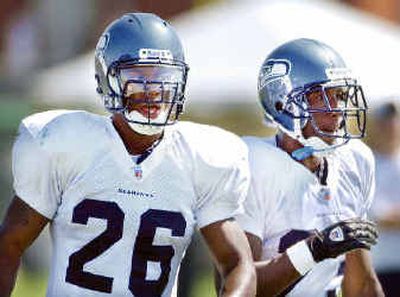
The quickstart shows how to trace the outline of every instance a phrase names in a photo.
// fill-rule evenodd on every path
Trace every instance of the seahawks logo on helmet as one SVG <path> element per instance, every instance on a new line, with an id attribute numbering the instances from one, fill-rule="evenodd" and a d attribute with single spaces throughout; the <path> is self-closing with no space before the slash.
<path id="1" fill-rule="evenodd" d="M 109 36 L 108 34 L 103 34 L 100 38 L 96 46 L 96 51 L 104 51 L 106 48 L 108 44 Z"/>
<path id="2" fill-rule="evenodd" d="M 283 60 L 269 59 L 264 65 L 261 69 L 260 73 L 259 84 L 259 88 L 262 89 L 268 81 L 269 81 L 273 79 L 287 75 L 290 73 L 290 62 L 287 60 Z"/>

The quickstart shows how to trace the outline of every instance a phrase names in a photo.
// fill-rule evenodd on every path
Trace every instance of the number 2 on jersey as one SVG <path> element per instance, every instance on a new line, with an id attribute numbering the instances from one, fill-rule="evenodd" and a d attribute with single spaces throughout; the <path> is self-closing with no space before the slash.
<path id="1" fill-rule="evenodd" d="M 158 227 L 170 229 L 173 236 L 184 236 L 186 225 L 186 221 L 181 213 L 162 210 L 150 209 L 141 215 L 140 225 L 134 247 L 129 284 L 129 289 L 136 297 L 145 296 L 160 296 L 167 285 L 171 268 L 171 261 L 175 252 L 173 246 L 156 246 L 152 244 Z M 66 282 L 85 288 L 106 293 L 112 293 L 113 278 L 84 271 L 83 266 L 103 253 L 122 238 L 124 218 L 124 213 L 115 202 L 101 201 L 89 199 L 85 199 L 74 208 L 72 222 L 86 225 L 90 217 L 107 220 L 107 225 L 106 230 L 69 257 L 69 262 L 66 275 Z M 146 280 L 147 261 L 160 262 L 161 273 L 158 280 Z"/>

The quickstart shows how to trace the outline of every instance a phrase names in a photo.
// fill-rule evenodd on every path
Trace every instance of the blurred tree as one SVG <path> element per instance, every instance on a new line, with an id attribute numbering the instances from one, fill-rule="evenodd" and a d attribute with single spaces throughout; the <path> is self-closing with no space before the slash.
<path id="1" fill-rule="evenodd" d="M 175 15 L 188 10 L 192 8 L 194 0 L 171 0 L 167 1 L 145 0 L 136 0 L 138 10 L 143 11 L 150 11 L 162 17 L 162 18 L 169 19 Z"/>
<path id="2" fill-rule="evenodd" d="M 0 32 L 1 36 L 0 41 L 0 48 L 2 48 L 4 41 L 5 32 L 7 29 L 7 25 L 16 13 L 23 8 L 27 1 L 25 0 L 2 0 L 0 4 Z"/>
<path id="3" fill-rule="evenodd" d="M 224 1 L 222 0 L 193 0 L 194 6 L 195 7 L 197 7 L 207 5 L 214 3 Z"/>
<path id="4" fill-rule="evenodd" d="M 396 0 L 381 0 L 377 1 L 369 0 L 340 0 L 358 8 L 376 15 L 390 21 L 400 23 L 400 2 Z"/>

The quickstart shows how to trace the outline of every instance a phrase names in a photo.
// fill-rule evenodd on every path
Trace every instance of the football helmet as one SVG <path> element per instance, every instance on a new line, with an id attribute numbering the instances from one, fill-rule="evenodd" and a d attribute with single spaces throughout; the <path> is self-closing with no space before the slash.
<path id="1" fill-rule="evenodd" d="M 361 138 L 365 136 L 367 104 L 361 87 L 338 53 L 331 47 L 319 41 L 310 39 L 296 39 L 280 46 L 267 56 L 260 69 L 258 81 L 258 88 L 259 100 L 263 108 L 267 122 L 272 122 L 282 131 L 300 142 L 305 147 L 291 155 L 297 159 L 304 159 L 312 154 L 324 154 L 354 138 Z M 338 126 L 334 129 L 325 129 L 318 125 L 317 117 L 325 114 L 329 114 L 338 118 Z M 317 136 L 309 137 L 304 136 L 304 129 L 307 124 L 311 124 Z M 312 103 L 313 98 L 319 98 L 319 104 Z"/>
<path id="2" fill-rule="evenodd" d="M 185 89 L 188 67 L 185 61 L 182 44 L 174 29 L 165 21 L 154 14 L 146 13 L 129 13 L 116 20 L 107 27 L 97 43 L 95 54 L 95 76 L 97 83 L 97 91 L 102 98 L 106 109 L 113 113 L 121 113 L 134 131 L 141 134 L 150 135 L 160 133 L 166 125 L 174 124 L 183 110 Z"/>

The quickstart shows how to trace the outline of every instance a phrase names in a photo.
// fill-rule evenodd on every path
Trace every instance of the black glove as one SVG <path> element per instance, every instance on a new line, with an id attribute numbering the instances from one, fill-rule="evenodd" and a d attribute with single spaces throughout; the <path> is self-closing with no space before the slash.
<path id="1" fill-rule="evenodd" d="M 335 258 L 340 255 L 355 249 L 362 248 L 370 250 L 371 246 L 376 244 L 378 235 L 376 224 L 370 221 L 358 219 L 351 219 L 339 222 L 328 227 L 320 232 L 318 231 L 313 235 L 306 239 L 309 248 L 315 261 L 318 262 L 328 258 Z"/>

